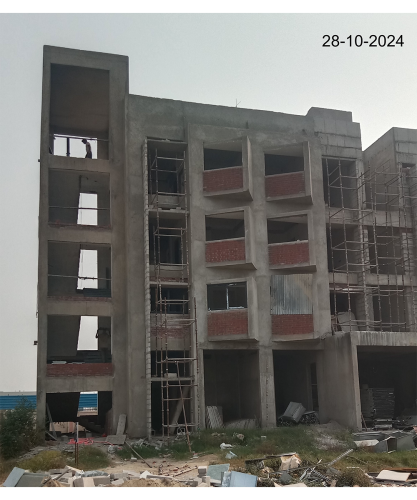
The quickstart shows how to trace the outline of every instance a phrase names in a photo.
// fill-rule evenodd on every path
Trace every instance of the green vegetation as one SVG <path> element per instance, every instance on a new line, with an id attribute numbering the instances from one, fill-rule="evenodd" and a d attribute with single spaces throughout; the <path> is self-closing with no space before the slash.
<path id="1" fill-rule="evenodd" d="M 89 470 L 95 470 L 104 468 L 110 465 L 110 461 L 106 453 L 99 449 L 93 446 L 80 446 L 79 451 L 79 455 L 78 468 L 86 471 Z M 75 466 L 75 458 L 72 456 L 68 458 L 67 457 L 66 462 L 68 465 Z"/>
<path id="2" fill-rule="evenodd" d="M 7 460 L 18 456 L 34 447 L 40 440 L 35 428 L 35 408 L 26 398 L 22 398 L 15 408 L 7 411 L 2 415 L 0 423 L 0 453 L 2 457 Z"/>
<path id="3" fill-rule="evenodd" d="M 47 450 L 41 452 L 35 456 L 29 459 L 24 460 L 17 463 L 17 466 L 23 469 L 28 470 L 31 472 L 43 471 L 47 471 L 51 469 L 60 468 L 64 467 L 66 461 L 61 452 L 54 450 Z"/>

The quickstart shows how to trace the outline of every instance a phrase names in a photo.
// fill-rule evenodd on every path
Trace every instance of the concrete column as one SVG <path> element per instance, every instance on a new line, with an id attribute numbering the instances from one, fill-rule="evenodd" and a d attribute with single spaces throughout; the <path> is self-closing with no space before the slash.
<path id="1" fill-rule="evenodd" d="M 259 348 L 259 378 L 260 390 L 261 412 L 261 424 L 262 428 L 268 428 L 276 426 L 275 390 L 274 383 L 273 354 L 272 348 Z"/>
<path id="2" fill-rule="evenodd" d="M 322 396 L 320 400 L 320 419 L 323 424 L 331 419 L 352 429 L 361 429 L 361 410 L 359 380 L 357 356 L 356 336 L 362 334 L 357 333 L 340 333 L 324 339 L 325 348 L 321 356 L 321 366 L 318 374 L 319 378 L 318 382 Z"/>

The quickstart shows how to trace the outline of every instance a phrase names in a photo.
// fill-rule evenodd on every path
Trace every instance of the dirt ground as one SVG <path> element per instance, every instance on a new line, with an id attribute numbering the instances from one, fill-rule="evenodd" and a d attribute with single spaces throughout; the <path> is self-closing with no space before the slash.
<path id="1" fill-rule="evenodd" d="M 99 469 L 111 474 L 126 471 L 131 471 L 137 473 L 147 471 L 153 474 L 162 475 L 173 475 L 192 468 L 190 471 L 175 476 L 176 479 L 190 479 L 196 477 L 198 474 L 197 466 L 208 466 L 212 462 L 219 458 L 213 454 L 208 455 L 204 455 L 198 458 L 186 461 L 184 460 L 174 460 L 169 457 L 165 458 L 159 458 L 145 459 L 152 467 L 151 469 L 145 462 L 139 460 L 132 462 L 128 460 L 125 461 L 116 456 L 112 459 L 112 465 Z"/>

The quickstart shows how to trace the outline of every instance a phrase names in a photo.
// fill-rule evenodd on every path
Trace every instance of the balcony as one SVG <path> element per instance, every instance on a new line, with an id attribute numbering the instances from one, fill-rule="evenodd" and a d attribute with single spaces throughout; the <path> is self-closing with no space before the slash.
<path id="1" fill-rule="evenodd" d="M 249 139 L 246 137 L 223 143 L 213 144 L 205 144 L 204 153 L 203 192 L 204 196 L 226 196 L 235 198 L 252 199 L 251 190 L 251 159 Z"/>
<path id="2" fill-rule="evenodd" d="M 268 242 L 269 264 L 271 268 L 302 267 L 310 266 L 310 256 L 308 232 L 308 214 L 299 214 L 267 220 Z"/>
<path id="3" fill-rule="evenodd" d="M 276 201 L 290 199 L 294 201 L 311 203 L 311 188 L 309 178 L 309 150 L 308 143 L 302 143 L 283 146 L 265 153 L 265 194 L 267 201 Z"/>
<path id="4" fill-rule="evenodd" d="M 230 212 L 206 216 L 206 247 L 205 249 L 207 266 L 216 266 L 237 265 L 247 267 L 250 265 L 250 255 L 248 255 L 247 232 L 245 222 L 245 210 L 240 210 L 235 212 Z"/>

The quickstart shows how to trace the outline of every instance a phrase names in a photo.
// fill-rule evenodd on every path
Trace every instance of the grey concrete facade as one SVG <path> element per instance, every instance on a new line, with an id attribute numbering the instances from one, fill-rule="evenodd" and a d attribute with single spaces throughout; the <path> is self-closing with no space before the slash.
<path id="1" fill-rule="evenodd" d="M 323 422 L 333 419 L 352 428 L 361 428 L 359 348 L 401 348 L 416 353 L 415 240 L 417 214 L 413 196 L 415 186 L 406 179 L 409 205 L 389 214 L 389 227 L 406 236 L 407 268 L 401 273 L 377 269 L 367 255 L 374 250 L 367 240 L 388 224 L 385 212 L 369 205 L 365 171 L 384 165 L 389 157 L 395 165 L 405 162 L 412 173 L 416 168 L 416 130 L 393 129 L 368 149 L 362 152 L 360 127 L 348 112 L 311 107 L 306 116 L 208 105 L 130 95 L 128 88 L 128 61 L 127 57 L 45 46 L 44 55 L 40 170 L 37 415 L 40 428 L 45 420 L 47 394 L 99 391 L 106 402 L 111 392 L 111 404 L 104 404 L 114 430 L 120 413 L 127 414 L 127 431 L 131 437 L 143 436 L 156 429 L 151 366 L 155 350 L 151 321 L 152 262 L 149 253 L 149 226 L 157 216 L 173 226 L 187 217 L 189 278 L 189 293 L 197 307 L 188 312 L 198 326 L 198 372 L 192 372 L 197 387 L 190 412 L 204 429 L 206 405 L 224 406 L 224 419 L 256 418 L 263 427 L 273 427 L 284 406 L 296 398 L 308 409 L 318 410 Z M 148 195 L 148 156 L 158 140 L 166 148 L 185 150 L 187 210 L 160 209 L 156 216 Z M 64 317 L 98 316 L 98 331 L 110 337 L 111 360 L 93 367 L 77 348 L 78 330 L 74 325 L 67 340 L 75 352 L 63 369 L 48 345 L 48 336 L 54 335 L 54 345 L 62 343 L 65 327 L 51 327 Z M 78 158 L 54 154 L 54 136 L 97 139 L 97 158 Z M 401 317 L 391 322 L 402 326 L 390 331 L 388 321 L 376 320 L 375 297 L 384 286 L 393 287 L 394 279 Z M 98 251 L 97 291 L 82 292 L 77 286 L 79 252 L 84 249 Z M 80 193 L 97 193 L 98 222 L 95 227 L 79 224 L 75 216 L 51 215 L 51 210 L 77 209 Z M 227 306 L 210 306 L 209 287 L 217 284 L 219 289 L 244 282 L 246 297 L 232 307 L 227 293 Z M 340 180 L 340 190 L 332 198 L 324 167 L 326 163 L 348 169 L 347 181 Z M 241 163 L 208 169 L 209 152 L 221 162 L 235 152 Z M 232 227 L 244 227 L 241 234 L 222 237 L 215 236 L 233 225 L 231 221 L 242 221 Z M 336 270 L 333 255 L 341 244 L 347 262 Z M 278 304 L 272 304 L 272 277 L 279 276 Z M 284 299 L 303 296 L 303 308 Z M 214 238 L 208 238 L 208 220 L 214 220 Z M 178 349 L 175 337 L 167 337 L 170 351 Z M 341 323 L 339 314 L 349 314 L 349 325 Z M 103 355 L 105 342 L 99 335 L 98 349 Z M 181 288 L 180 283 L 163 284 L 164 288 Z M 77 355 L 85 365 L 72 366 Z M 72 186 L 70 172 L 78 176 Z"/>

